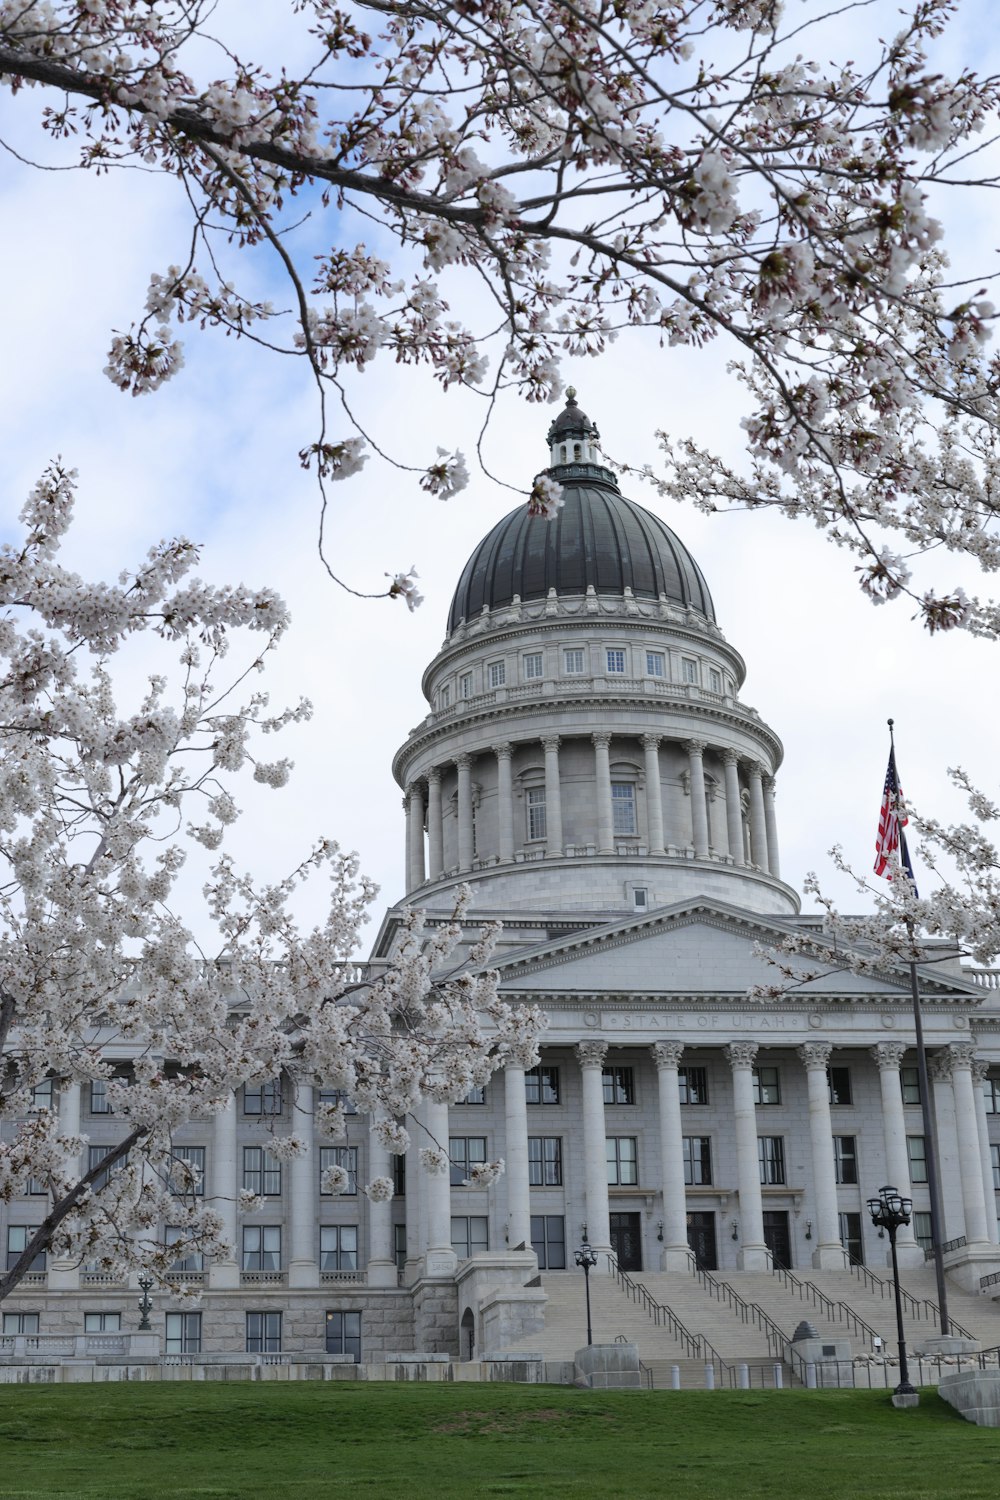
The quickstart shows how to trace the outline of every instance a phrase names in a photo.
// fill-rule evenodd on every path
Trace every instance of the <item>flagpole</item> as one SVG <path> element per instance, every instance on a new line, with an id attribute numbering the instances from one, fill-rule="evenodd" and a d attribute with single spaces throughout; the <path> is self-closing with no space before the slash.
<path id="1" fill-rule="evenodd" d="M 931 1220 L 931 1235 L 942 1336 L 949 1336 L 950 1330 L 942 1247 L 943 1216 L 937 1163 L 938 1159 L 936 1128 L 930 1105 L 930 1090 L 926 1050 L 924 1041 L 915 949 L 915 925 L 911 918 L 905 920 L 910 943 L 909 970 L 918 1067 L 918 1075 Z M 904 834 L 898 808 L 899 784 L 895 758 L 894 720 L 889 717 L 891 755 L 894 774 L 901 858 L 900 864 L 907 869 L 915 890 L 906 850 Z"/>

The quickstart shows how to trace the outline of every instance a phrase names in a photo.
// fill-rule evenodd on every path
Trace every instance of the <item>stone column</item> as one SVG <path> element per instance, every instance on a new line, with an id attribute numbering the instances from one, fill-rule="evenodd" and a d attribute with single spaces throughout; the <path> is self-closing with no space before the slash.
<path id="1" fill-rule="evenodd" d="M 405 821 L 405 840 L 404 875 L 406 894 L 412 889 L 411 882 L 412 847 L 413 843 L 412 822 L 409 796 L 405 792 L 401 804 L 404 811 Z"/>
<path id="2" fill-rule="evenodd" d="M 693 843 L 696 857 L 704 859 L 709 857 L 709 831 L 706 802 L 703 757 L 705 742 L 693 740 L 685 743 L 689 761 L 689 781 L 691 808 Z"/>
<path id="3" fill-rule="evenodd" d="M 231 1259 L 210 1262 L 207 1285 L 212 1289 L 231 1289 L 240 1286 L 240 1250 L 238 1235 L 237 1192 L 236 1099 L 234 1094 L 228 1100 L 224 1109 L 215 1115 L 209 1187 L 213 1200 L 213 1206 L 222 1219 L 222 1236 L 234 1247 Z"/>
<path id="4" fill-rule="evenodd" d="M 840 1241 L 837 1194 L 827 1069 L 832 1049 L 830 1043 L 808 1043 L 798 1047 L 798 1054 L 807 1071 L 811 1149 L 813 1168 L 817 1238 L 818 1243 L 812 1257 L 812 1265 L 818 1269 L 844 1269 L 845 1252 Z"/>
<path id="5" fill-rule="evenodd" d="M 766 823 L 763 794 L 762 775 L 762 768 L 759 763 L 750 762 L 748 767 L 750 798 L 750 821 L 751 855 L 753 864 L 767 873 L 768 867 L 768 855 L 766 833 Z"/>
<path id="6" fill-rule="evenodd" d="M 599 731 L 592 736 L 595 752 L 597 831 L 598 852 L 607 854 L 615 852 L 610 771 L 610 750 L 611 734 L 607 731 Z"/>
<path id="7" fill-rule="evenodd" d="M 512 746 L 508 743 L 501 743 L 492 747 L 497 760 L 498 794 L 498 852 L 501 863 L 511 863 L 514 857 L 513 797 L 512 780 Z"/>
<path id="8" fill-rule="evenodd" d="M 424 1202 L 424 1175 L 420 1160 L 420 1151 L 425 1139 L 420 1127 L 419 1106 L 407 1118 L 405 1122 L 410 1138 L 405 1157 L 406 1211 L 406 1264 L 404 1270 L 405 1279 L 408 1283 L 415 1278 L 426 1246 L 426 1239 L 422 1222 L 422 1206 Z"/>
<path id="9" fill-rule="evenodd" d="M 548 857 L 561 857 L 564 851 L 561 806 L 561 789 L 558 750 L 560 741 L 558 736 L 547 736 L 543 741 L 545 768 L 546 824 L 546 853 Z"/>
<path id="10" fill-rule="evenodd" d="M 912 1197 L 900 1076 L 900 1066 L 907 1047 L 904 1043 L 884 1042 L 871 1047 L 870 1054 L 879 1069 L 885 1149 L 886 1183 L 895 1186 L 901 1195 Z M 903 1225 L 897 1232 L 897 1255 L 901 1265 L 918 1266 L 924 1263 L 923 1251 L 916 1242 L 912 1221 L 910 1225 Z M 891 1264 L 891 1252 L 886 1248 L 886 1264 Z"/>
<path id="11" fill-rule="evenodd" d="M 726 809 L 729 852 L 734 864 L 740 866 L 745 864 L 741 799 L 739 781 L 737 752 L 728 748 L 723 753 L 725 780 Z"/>
<path id="12" fill-rule="evenodd" d="M 504 1071 L 505 1124 L 506 1128 L 505 1149 L 508 1218 L 507 1229 L 507 1241 L 510 1249 L 531 1248 L 530 1197 L 528 1154 L 528 1130 L 524 1068 L 509 1063 Z"/>
<path id="13" fill-rule="evenodd" d="M 309 1138 L 307 1151 L 291 1160 L 287 1169 L 290 1180 L 290 1207 L 289 1211 L 290 1253 L 288 1268 L 288 1284 L 290 1288 L 318 1287 L 319 1283 L 318 1246 L 316 1242 L 319 1161 L 315 1146 L 314 1115 L 314 1090 L 309 1084 L 298 1084 L 295 1103 Z"/>
<path id="14" fill-rule="evenodd" d="M 472 757 L 468 754 L 461 754 L 455 760 L 458 776 L 458 848 L 460 872 L 465 873 L 471 870 L 474 856 L 474 841 L 471 772 Z"/>
<path id="15" fill-rule="evenodd" d="M 424 1259 L 425 1274 L 430 1277 L 447 1277 L 453 1275 L 457 1265 L 457 1257 L 451 1245 L 450 1210 L 450 1170 L 446 1160 L 442 1171 L 428 1171 L 422 1168 L 422 1182 L 426 1196 L 427 1210 L 427 1244 Z M 428 1145 L 447 1153 L 449 1136 L 448 1105 L 427 1099 L 424 1104 L 424 1116 L 428 1137 Z"/>
<path id="16" fill-rule="evenodd" d="M 687 1271 L 691 1262 L 687 1238 L 686 1205 L 683 1153 L 683 1132 L 679 1089 L 678 1068 L 684 1045 L 678 1041 L 660 1041 L 652 1044 L 650 1051 L 657 1068 L 661 1155 L 660 1168 L 663 1197 L 663 1225 L 664 1245 L 661 1254 L 661 1269 Z"/>
<path id="17" fill-rule="evenodd" d="M 780 878 L 780 862 L 775 807 L 775 781 L 773 777 L 766 777 L 763 783 L 764 811 L 768 866 L 769 871 L 775 878 Z"/>
<path id="18" fill-rule="evenodd" d="M 983 1087 L 988 1075 L 989 1063 L 984 1059 L 973 1059 L 972 1075 L 976 1098 L 977 1122 L 984 1187 L 988 1233 L 991 1243 L 998 1243 L 996 1204 L 996 1193 L 993 1176 L 991 1147 Z"/>
<path id="19" fill-rule="evenodd" d="M 391 1203 L 391 1199 L 383 1201 L 368 1200 L 368 1234 L 367 1285 L 377 1287 L 396 1287 L 398 1279 L 393 1250 Z M 371 1116 L 368 1143 L 368 1181 L 392 1177 L 389 1154 L 376 1132 L 377 1116 Z"/>
<path id="20" fill-rule="evenodd" d="M 734 1125 L 736 1137 L 741 1246 L 738 1256 L 738 1266 L 745 1270 L 769 1270 L 770 1259 L 763 1236 L 762 1201 L 752 1070 L 758 1049 L 757 1043 L 740 1041 L 728 1044 L 723 1050 L 732 1070 L 734 1102 Z"/>
<path id="21" fill-rule="evenodd" d="M 965 1216 L 954 1091 L 952 1081 L 952 1061 L 948 1048 L 940 1048 L 928 1058 L 928 1069 L 932 1085 L 933 1105 L 933 1120 L 937 1153 L 938 1177 L 941 1193 L 943 1222 L 940 1228 L 941 1239 L 946 1242 L 965 1233 Z"/>
<path id="22" fill-rule="evenodd" d="M 428 877 L 432 881 L 440 879 L 444 874 L 443 825 L 441 791 L 441 768 L 434 767 L 428 771 L 428 805 L 427 812 L 428 834 Z"/>
<path id="23" fill-rule="evenodd" d="M 409 889 L 414 890 L 423 884 L 425 879 L 424 839 L 424 803 L 422 785 L 416 781 L 408 788 L 409 866 L 410 874 Z"/>
<path id="24" fill-rule="evenodd" d="M 61 1135 L 68 1137 L 79 1137 L 81 1118 L 81 1085 L 77 1082 L 67 1082 L 60 1087 L 58 1097 L 58 1127 Z M 49 1262 L 47 1286 L 51 1290 L 69 1291 L 79 1289 L 80 1269 L 75 1259 L 67 1260 L 52 1258 Z M 66 1155 L 64 1167 L 66 1175 L 73 1183 L 79 1179 L 81 1165 L 79 1155 L 74 1153 Z"/>
<path id="25" fill-rule="evenodd" d="M 609 1203 L 607 1172 L 607 1155 L 602 1072 L 608 1044 L 590 1039 L 577 1044 L 576 1051 L 582 1074 L 583 1139 L 585 1175 L 586 1220 L 589 1242 L 601 1254 L 596 1269 L 601 1272 L 607 1268 L 603 1252 L 610 1252 Z"/>
<path id="26" fill-rule="evenodd" d="M 974 1055 L 973 1043 L 960 1043 L 949 1046 L 952 1068 L 952 1085 L 954 1094 L 966 1239 L 969 1246 L 989 1244 L 978 1125 L 971 1069 Z"/>
<path id="27" fill-rule="evenodd" d="M 642 737 L 645 759 L 646 804 L 647 808 L 647 842 L 650 855 L 661 855 L 665 852 L 662 793 L 659 758 L 660 735 L 647 734 Z"/>

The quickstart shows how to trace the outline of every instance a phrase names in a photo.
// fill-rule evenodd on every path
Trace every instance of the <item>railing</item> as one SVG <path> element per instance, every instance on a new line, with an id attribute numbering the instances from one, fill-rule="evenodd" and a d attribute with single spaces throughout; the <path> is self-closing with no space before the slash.
<path id="1" fill-rule="evenodd" d="M 995 1272 L 980 1278 L 980 1292 L 984 1291 L 990 1286 L 1000 1283 L 1000 1272 Z"/>
<path id="2" fill-rule="evenodd" d="M 0 1356 L 51 1359 L 66 1357 L 80 1358 L 130 1355 L 132 1334 L 127 1332 L 99 1334 L 32 1334 L 0 1335 Z"/>
<path id="3" fill-rule="evenodd" d="M 961 1235 L 945 1242 L 941 1246 L 942 1254 L 947 1254 L 964 1247 L 967 1245 L 967 1240 L 965 1235 Z"/>
<path id="4" fill-rule="evenodd" d="M 347 1284 L 366 1284 L 367 1272 L 363 1270 L 342 1271 L 338 1270 L 320 1270 L 320 1281 L 324 1284 L 334 1283 Z"/>
<path id="5" fill-rule="evenodd" d="M 634 1281 L 619 1265 L 615 1256 L 608 1254 L 606 1258 L 609 1272 L 614 1275 L 621 1289 L 635 1302 L 641 1306 L 657 1327 L 666 1327 L 683 1346 L 688 1357 L 696 1358 L 701 1354 L 703 1341 L 700 1336 L 692 1334 L 669 1307 L 656 1301 L 642 1284 Z"/>
<path id="6" fill-rule="evenodd" d="M 641 1378 L 644 1378 L 647 1388 L 651 1390 L 654 1388 L 653 1370 L 639 1359 L 638 1366 Z M 626 1344 L 632 1342 L 626 1334 L 618 1333 L 615 1338 L 616 1343 Z"/>
<path id="7" fill-rule="evenodd" d="M 941 1309 L 931 1298 L 917 1298 L 900 1285 L 900 1299 L 905 1311 L 916 1320 L 940 1322 Z M 849 1256 L 849 1269 L 861 1279 L 864 1284 L 884 1299 L 894 1299 L 894 1289 L 892 1283 L 875 1275 L 870 1269 Z M 974 1339 L 974 1335 L 965 1327 L 949 1315 L 950 1327 L 962 1337 Z M 925 1252 L 925 1259 L 933 1259 L 933 1251 Z M 960 1237 L 961 1243 L 965 1243 L 964 1237 Z"/>
<path id="8" fill-rule="evenodd" d="M 705 1290 L 718 1301 L 726 1303 L 731 1311 L 740 1318 L 744 1325 L 750 1324 L 756 1327 L 764 1334 L 771 1356 L 786 1360 L 786 1352 L 790 1344 L 789 1336 L 779 1327 L 760 1304 L 747 1302 L 729 1283 L 717 1279 L 707 1270 L 699 1265 L 693 1253 L 689 1251 L 689 1263 L 692 1273 Z"/>
<path id="9" fill-rule="evenodd" d="M 286 1277 L 286 1272 L 282 1270 L 242 1270 L 241 1275 L 241 1284 L 260 1284 L 281 1285 L 285 1283 Z"/>
<path id="10" fill-rule="evenodd" d="M 993 969 L 963 968 L 961 972 L 962 978 L 980 987 L 991 989 L 1000 989 L 1000 970 Z"/>
<path id="11" fill-rule="evenodd" d="M 773 1265 L 772 1274 L 776 1277 L 802 1301 L 809 1301 L 821 1312 L 822 1316 L 833 1322 L 840 1321 L 838 1314 L 838 1304 L 813 1283 L 799 1279 L 789 1269 Z"/>

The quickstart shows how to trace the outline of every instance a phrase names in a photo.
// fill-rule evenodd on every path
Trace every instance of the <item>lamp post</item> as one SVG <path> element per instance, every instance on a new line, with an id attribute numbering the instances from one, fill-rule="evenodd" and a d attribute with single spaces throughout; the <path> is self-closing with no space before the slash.
<path id="1" fill-rule="evenodd" d="M 142 1297 L 138 1305 L 141 1316 L 141 1320 L 138 1326 L 138 1332 L 152 1332 L 149 1317 L 153 1304 L 148 1294 L 154 1285 L 154 1279 L 146 1273 L 138 1276 L 138 1284 L 143 1293 Z"/>
<path id="2" fill-rule="evenodd" d="M 589 1286 L 589 1272 L 597 1264 L 598 1254 L 585 1239 L 583 1243 L 575 1253 L 575 1261 L 578 1267 L 583 1268 L 585 1279 L 586 1313 L 587 1317 L 587 1342 L 588 1346 L 592 1345 L 591 1308 Z"/>
<path id="3" fill-rule="evenodd" d="M 899 1194 L 894 1186 L 888 1185 L 879 1189 L 879 1197 L 868 1198 L 868 1207 L 874 1226 L 888 1232 L 890 1242 L 900 1367 L 900 1381 L 893 1394 L 893 1405 L 909 1406 L 918 1404 L 919 1396 L 909 1381 L 902 1313 L 896 1246 L 896 1236 L 899 1228 L 910 1222 L 913 1201 Z"/>

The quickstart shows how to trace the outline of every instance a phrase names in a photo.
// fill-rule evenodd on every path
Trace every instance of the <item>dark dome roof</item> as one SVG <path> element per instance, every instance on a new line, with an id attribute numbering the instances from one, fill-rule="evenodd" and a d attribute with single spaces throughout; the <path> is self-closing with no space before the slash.
<path id="1" fill-rule="evenodd" d="M 621 495 L 609 471 L 595 464 L 561 465 L 548 472 L 563 482 L 564 503 L 553 520 L 531 516 L 524 503 L 497 523 L 472 554 L 463 571 L 451 605 L 448 628 L 450 634 L 462 620 L 470 621 L 485 608 L 504 607 L 517 595 L 524 601 L 546 597 L 551 588 L 564 597 L 583 595 L 591 584 L 598 594 L 622 595 L 628 586 L 636 597 L 656 599 L 662 594 L 672 603 L 686 608 L 689 604 L 714 621 L 712 600 L 702 573 L 686 548 L 662 520 Z"/>

